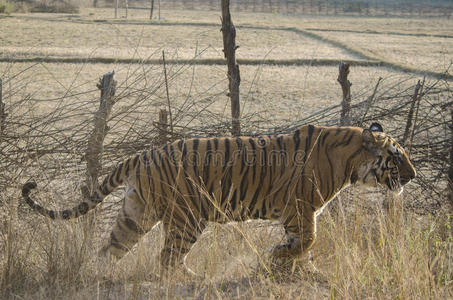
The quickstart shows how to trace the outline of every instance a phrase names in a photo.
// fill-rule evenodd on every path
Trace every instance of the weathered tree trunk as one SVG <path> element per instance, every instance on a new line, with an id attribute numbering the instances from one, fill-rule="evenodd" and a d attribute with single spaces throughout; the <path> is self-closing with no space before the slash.
<path id="1" fill-rule="evenodd" d="M 98 176 L 102 166 L 103 141 L 108 131 L 107 121 L 114 103 L 114 98 L 116 82 L 113 78 L 115 72 L 111 72 L 104 75 L 97 86 L 101 91 L 100 104 L 99 108 L 94 117 L 94 129 L 89 139 L 86 153 L 87 169 L 87 173 L 86 184 L 89 191 L 91 191 L 98 186 Z"/>
<path id="2" fill-rule="evenodd" d="M 351 83 L 348 79 L 349 69 L 350 65 L 346 63 L 340 63 L 339 68 L 339 74 L 337 80 L 340 84 L 343 92 L 342 109 L 340 119 L 340 126 L 351 126 L 351 118 L 350 114 L 351 106 L 351 96 L 350 89 Z"/>
<path id="3" fill-rule="evenodd" d="M 154 4 L 154 0 L 151 0 L 150 5 L 151 3 L 150 12 L 150 20 L 152 20 L 153 16 Z"/>
<path id="4" fill-rule="evenodd" d="M 238 48 L 235 43 L 236 30 L 231 20 L 231 17 L 229 9 L 229 0 L 221 0 L 222 16 L 222 29 L 221 29 L 223 36 L 224 54 L 227 61 L 228 68 L 229 90 L 229 96 L 231 101 L 232 123 L 232 127 L 231 131 L 232 135 L 236 136 L 240 135 L 240 109 L 239 94 L 240 76 L 239 67 L 236 62 L 235 53 L 236 49 Z"/>

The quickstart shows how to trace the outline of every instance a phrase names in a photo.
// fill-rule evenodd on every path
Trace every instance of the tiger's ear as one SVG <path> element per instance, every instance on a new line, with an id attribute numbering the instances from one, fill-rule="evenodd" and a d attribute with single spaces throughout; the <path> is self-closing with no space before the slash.
<path id="1" fill-rule="evenodd" d="M 379 123 L 375 122 L 371 124 L 369 130 L 375 132 L 383 132 L 383 128 Z"/>
<path id="2" fill-rule="evenodd" d="M 364 148 L 376 155 L 379 155 L 381 151 L 381 150 L 373 133 L 372 130 L 368 129 L 364 129 L 362 133 L 362 139 Z"/>

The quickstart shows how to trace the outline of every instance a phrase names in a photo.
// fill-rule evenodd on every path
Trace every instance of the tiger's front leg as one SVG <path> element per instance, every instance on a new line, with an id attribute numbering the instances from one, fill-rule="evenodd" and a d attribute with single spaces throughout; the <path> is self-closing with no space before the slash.
<path id="1" fill-rule="evenodd" d="M 287 219 L 287 222 L 283 223 L 287 239 L 287 243 L 276 246 L 272 252 L 272 258 L 280 261 L 297 260 L 303 257 L 313 245 L 316 237 L 316 231 L 315 212 L 311 210 L 309 211 L 305 211 L 301 214 L 295 215 Z"/>

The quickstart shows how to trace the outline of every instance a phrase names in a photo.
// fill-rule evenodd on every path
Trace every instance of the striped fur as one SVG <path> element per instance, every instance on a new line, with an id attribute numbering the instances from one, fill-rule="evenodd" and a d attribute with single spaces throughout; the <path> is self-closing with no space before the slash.
<path id="1" fill-rule="evenodd" d="M 126 184 L 126 191 L 123 206 L 111 235 L 110 243 L 102 250 L 120 259 L 147 232 L 159 221 L 163 222 L 165 233 L 165 244 L 161 254 L 161 263 L 164 268 L 177 264 L 189 250 L 209 221 L 222 222 L 262 219 L 279 220 L 284 226 L 288 242 L 273 248 L 275 257 L 298 258 L 311 247 L 316 237 L 316 214 L 346 186 L 356 182 L 366 185 L 382 184 L 395 191 L 415 177 L 415 170 L 403 148 L 388 135 L 383 132 L 379 124 L 374 124 L 368 129 L 353 127 L 331 127 L 305 126 L 291 133 L 253 137 L 200 138 L 176 141 L 161 148 L 149 150 L 128 159 L 122 163 L 107 177 L 91 197 L 72 209 L 57 211 L 45 209 L 30 198 L 30 191 L 37 186 L 34 182 L 25 184 L 22 191 L 25 201 L 38 212 L 53 219 L 66 219 L 75 218 L 88 212 L 120 185 Z"/>

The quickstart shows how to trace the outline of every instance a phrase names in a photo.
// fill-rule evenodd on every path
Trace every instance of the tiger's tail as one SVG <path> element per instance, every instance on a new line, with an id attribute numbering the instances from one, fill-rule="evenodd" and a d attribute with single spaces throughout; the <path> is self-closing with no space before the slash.
<path id="1" fill-rule="evenodd" d="M 84 201 L 70 209 L 60 210 L 53 210 L 45 208 L 33 200 L 30 196 L 31 191 L 37 187 L 36 182 L 32 181 L 25 183 L 22 188 L 22 196 L 28 205 L 42 215 L 49 217 L 52 219 L 74 219 L 86 214 L 86 213 L 94 208 L 103 201 L 105 197 L 115 190 L 118 186 L 122 184 L 127 177 L 129 172 L 129 166 L 133 161 L 129 159 L 124 162 L 119 164 L 112 173 L 105 178 L 102 184 L 87 197 Z"/>

